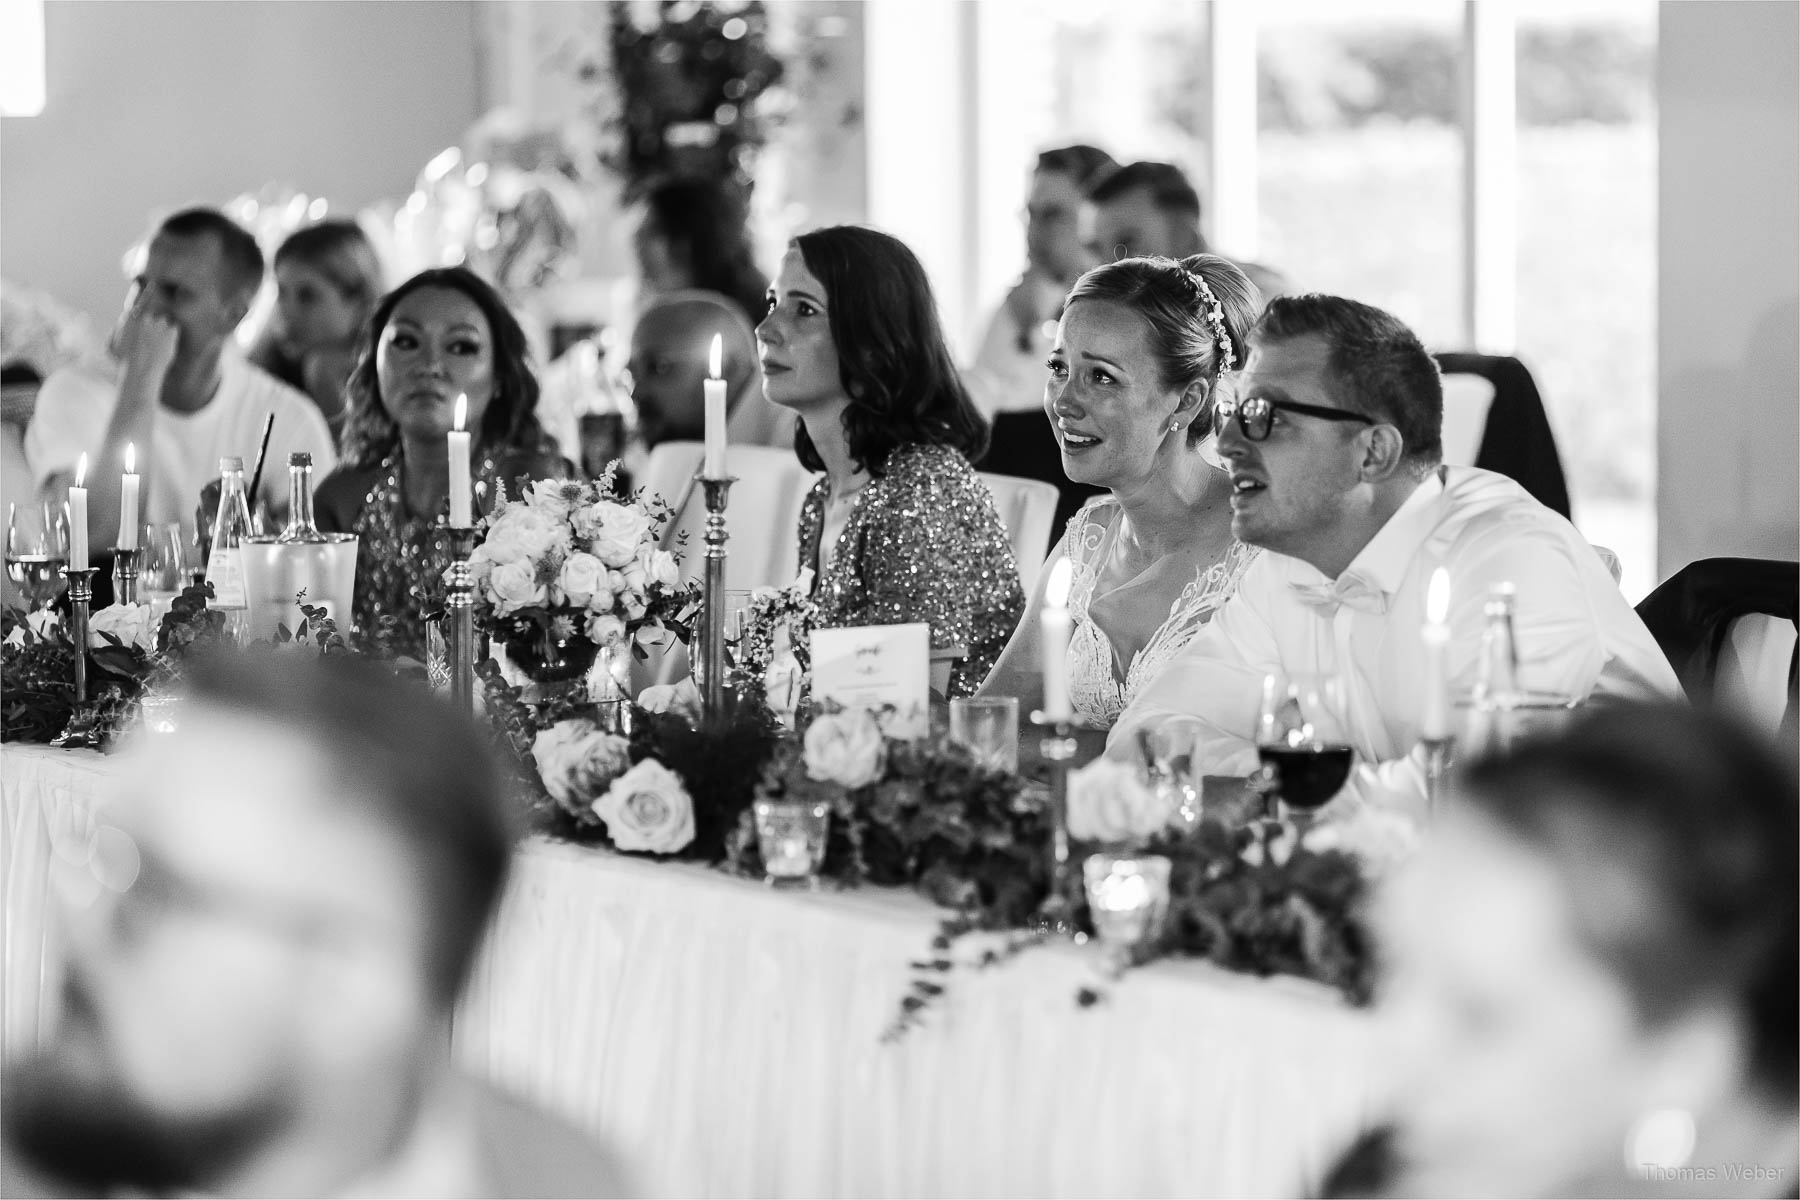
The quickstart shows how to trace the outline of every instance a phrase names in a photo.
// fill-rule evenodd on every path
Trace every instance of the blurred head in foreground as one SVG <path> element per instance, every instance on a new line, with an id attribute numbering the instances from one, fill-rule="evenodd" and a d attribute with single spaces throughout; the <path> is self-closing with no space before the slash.
<path id="1" fill-rule="evenodd" d="M 1800 1157 L 1796 1128 L 1797 1002 L 1796 776 L 1771 748 L 1717 715 L 1674 706 L 1598 709 L 1566 729 L 1470 766 L 1425 855 L 1387 891 L 1380 914 L 1384 950 L 1391 956 L 1386 1003 L 1405 1049 L 1398 1061 L 1395 1192 L 1416 1195 L 1791 1194 Z"/>
<path id="2" fill-rule="evenodd" d="M 448 1018 L 505 880 L 512 841 L 495 770 L 471 726 L 413 686 L 351 660 L 276 658 L 202 664 L 189 673 L 179 732 L 143 738 L 122 762 L 124 785 L 102 820 L 109 887 L 70 916 L 63 1021 L 45 1053 L 8 1071 L 4 1116 L 8 1155 L 94 1195 L 116 1191 L 326 1195 L 375 1170 L 407 1143 L 448 1071 Z"/>

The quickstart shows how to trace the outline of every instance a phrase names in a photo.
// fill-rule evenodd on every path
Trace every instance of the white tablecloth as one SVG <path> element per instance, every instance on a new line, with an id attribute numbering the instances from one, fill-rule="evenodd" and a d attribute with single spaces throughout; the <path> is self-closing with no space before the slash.
<path id="1" fill-rule="evenodd" d="M 1198 963 L 1160 964 L 1106 985 L 1094 947 L 1059 946 L 1031 951 L 996 969 L 952 971 L 946 996 L 896 1045 L 880 1041 L 935 930 L 939 912 L 907 892 L 779 893 L 696 866 L 662 864 L 536 840 L 525 846 L 490 945 L 459 1012 L 455 1044 L 463 1062 L 601 1134 L 655 1191 L 671 1195 L 840 1196 L 1284 1195 L 1307 1187 L 1373 1102 L 1375 1046 L 1368 1020 L 1311 984 L 1236 976 Z M 0 754 L 5 810 L 5 1044 L 8 1055 L 37 1043 L 52 1016 L 58 944 L 45 914 L 48 864 L 56 846 L 79 855 L 109 763 L 95 754 L 8 746 Z M 1077 989 L 1099 984 L 1107 996 L 1098 1007 L 1078 1008 Z"/>

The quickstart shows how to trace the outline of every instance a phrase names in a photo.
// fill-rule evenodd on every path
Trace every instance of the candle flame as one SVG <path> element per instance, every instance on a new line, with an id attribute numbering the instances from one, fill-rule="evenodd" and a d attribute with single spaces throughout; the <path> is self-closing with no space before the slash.
<path id="1" fill-rule="evenodd" d="M 722 377 L 722 334 L 715 334 L 711 340 L 709 355 L 709 372 L 711 378 L 718 379 Z"/>
<path id="2" fill-rule="evenodd" d="M 1072 566 L 1070 560 L 1065 557 L 1057 562 L 1052 569 L 1048 579 L 1045 596 L 1045 607 L 1065 611 L 1072 580 Z"/>
<path id="3" fill-rule="evenodd" d="M 134 443 L 128 443 L 124 458 L 125 466 L 125 473 L 130 474 L 134 472 L 135 468 L 135 448 Z"/>
<path id="4" fill-rule="evenodd" d="M 75 486 L 83 486 L 87 468 L 88 456 L 84 451 L 79 457 L 75 475 Z"/>
<path id="5" fill-rule="evenodd" d="M 1435 625 L 1443 625 L 1447 619 L 1450 600 L 1450 581 L 1447 569 L 1440 566 L 1433 572 L 1428 587 L 1426 611 L 1428 621 Z"/>
<path id="6" fill-rule="evenodd" d="M 455 402 L 454 415 L 454 427 L 457 432 L 461 432 L 465 430 L 468 401 L 466 393 L 459 393 Z"/>

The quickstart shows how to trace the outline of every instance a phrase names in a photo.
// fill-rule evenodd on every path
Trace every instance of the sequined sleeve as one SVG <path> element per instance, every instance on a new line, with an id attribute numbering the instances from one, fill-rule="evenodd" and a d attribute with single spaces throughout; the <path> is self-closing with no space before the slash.
<path id="1" fill-rule="evenodd" d="M 964 645 L 969 652 L 952 666 L 949 695 L 969 695 L 979 686 L 1005 646 L 1024 610 L 1024 597 L 1008 534 L 999 518 L 988 490 L 960 453 L 943 446 L 907 446 L 891 454 L 884 474 L 870 483 L 846 526 L 837 556 L 819 590 L 822 625 L 853 625 L 928 622 L 934 646 Z"/>

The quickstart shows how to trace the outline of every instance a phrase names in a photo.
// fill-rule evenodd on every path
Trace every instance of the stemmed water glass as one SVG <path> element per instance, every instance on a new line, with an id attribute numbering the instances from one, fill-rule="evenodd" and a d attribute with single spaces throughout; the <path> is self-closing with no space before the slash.
<path id="1" fill-rule="evenodd" d="M 10 506 L 5 559 L 8 578 L 23 592 L 32 612 L 47 608 L 68 585 L 64 572 L 67 563 L 68 530 L 66 517 L 46 502 Z"/>
<path id="2" fill-rule="evenodd" d="M 1144 770 L 1150 785 L 1167 811 L 1172 814 L 1171 827 L 1190 833 L 1198 828 L 1202 817 L 1202 777 L 1198 769 L 1197 744 L 1205 728 L 1204 722 L 1194 717 L 1175 716 L 1139 733 L 1139 741 Z"/>
<path id="3" fill-rule="evenodd" d="M 1258 751 L 1263 765 L 1262 789 L 1280 798 L 1283 817 L 1304 831 L 1317 812 L 1335 796 L 1347 780 L 1355 757 L 1344 723 L 1344 695 L 1341 680 L 1333 673 L 1285 675 L 1273 674 L 1265 676 L 1257 734 Z"/>
<path id="4" fill-rule="evenodd" d="M 187 585 L 190 571 L 189 548 L 183 536 L 179 522 L 169 522 L 161 525 L 145 524 L 139 544 L 142 550 L 139 572 L 139 585 L 142 596 L 152 607 L 152 613 L 158 618 L 168 610 L 172 601 Z"/>

